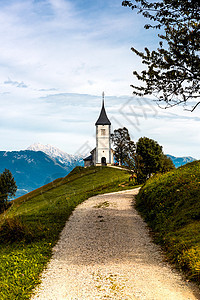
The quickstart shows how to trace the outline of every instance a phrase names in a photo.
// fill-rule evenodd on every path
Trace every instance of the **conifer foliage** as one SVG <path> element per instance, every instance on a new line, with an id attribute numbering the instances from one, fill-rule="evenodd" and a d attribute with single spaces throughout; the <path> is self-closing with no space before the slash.
<path id="1" fill-rule="evenodd" d="M 146 24 L 145 29 L 153 28 L 162 29 L 162 34 L 158 34 L 160 41 L 158 49 L 151 51 L 146 47 L 144 52 L 140 52 L 133 47 L 132 51 L 142 59 L 142 63 L 147 67 L 140 73 L 134 71 L 133 73 L 142 85 L 132 85 L 133 89 L 133 94 L 140 96 L 149 95 L 153 95 L 159 103 L 165 102 L 165 108 L 180 104 L 191 104 L 190 110 L 193 111 L 200 103 L 200 96 L 199 92 L 200 86 L 200 59 L 199 55 L 200 47 L 200 5 L 198 0 L 168 0 L 154 1 L 134 0 L 132 1 L 123 1 L 121 5 L 127 6 L 139 12 L 146 18 L 150 20 L 151 24 Z"/>
<path id="2" fill-rule="evenodd" d="M 17 188 L 16 183 L 12 174 L 8 169 L 5 169 L 3 173 L 1 174 L 0 175 L 0 211 L 2 211 L 6 209 L 8 203 L 8 199 L 13 196 L 14 196 L 17 190 Z"/>

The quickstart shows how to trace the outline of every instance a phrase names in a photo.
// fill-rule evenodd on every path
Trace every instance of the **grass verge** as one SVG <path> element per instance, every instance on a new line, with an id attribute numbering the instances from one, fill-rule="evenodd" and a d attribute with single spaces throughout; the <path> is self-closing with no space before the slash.
<path id="1" fill-rule="evenodd" d="M 85 168 L 77 167 L 67 176 L 59 179 L 13 201 L 12 205 L 4 214 L 0 215 L 0 271 L 0 299 L 15 300 L 29 299 L 33 289 L 39 282 L 39 275 L 46 265 L 50 258 L 52 249 L 59 237 L 59 235 L 71 213 L 77 205 L 93 195 L 133 188 L 133 184 L 128 183 L 129 174 L 125 171 L 112 168 L 102 167 L 97 167 Z"/>
<path id="2" fill-rule="evenodd" d="M 176 264 L 176 266 L 184 270 L 188 277 L 190 279 L 194 280 L 200 284 L 200 161 L 195 161 L 163 175 L 157 175 L 147 181 L 145 185 L 141 189 L 136 200 L 136 206 L 144 218 L 155 233 L 155 238 L 157 242 L 161 244 L 164 248 L 170 261 Z"/>

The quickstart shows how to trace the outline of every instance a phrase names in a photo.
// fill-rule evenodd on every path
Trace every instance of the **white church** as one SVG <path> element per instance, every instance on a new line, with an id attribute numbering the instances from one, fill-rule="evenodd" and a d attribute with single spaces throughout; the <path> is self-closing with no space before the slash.
<path id="1" fill-rule="evenodd" d="M 95 148 L 91 151 L 91 155 L 85 158 L 84 161 L 84 166 L 86 167 L 94 165 L 95 166 L 110 166 L 114 164 L 114 152 L 111 148 L 111 123 L 107 116 L 104 104 L 104 94 L 103 92 L 102 107 L 102 108 L 98 119 L 95 124 L 96 128 L 96 148 Z"/>

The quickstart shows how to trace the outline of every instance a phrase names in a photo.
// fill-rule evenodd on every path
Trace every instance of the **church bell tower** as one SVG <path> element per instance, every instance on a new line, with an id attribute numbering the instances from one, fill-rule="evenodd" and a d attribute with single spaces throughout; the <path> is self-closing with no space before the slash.
<path id="1" fill-rule="evenodd" d="M 102 107 L 99 118 L 95 124 L 96 126 L 96 166 L 100 166 L 104 165 L 104 166 L 108 165 L 108 166 L 112 164 L 111 157 L 111 123 L 108 118 L 105 110 L 104 103 L 104 93 L 103 91 L 102 98 Z"/>

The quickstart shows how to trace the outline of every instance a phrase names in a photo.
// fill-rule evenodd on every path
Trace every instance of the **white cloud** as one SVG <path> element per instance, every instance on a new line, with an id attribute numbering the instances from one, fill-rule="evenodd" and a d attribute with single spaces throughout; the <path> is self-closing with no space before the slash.
<path id="1" fill-rule="evenodd" d="M 8 80 L 4 81 L 4 84 L 6 84 L 18 87 L 19 88 L 27 88 L 28 86 L 22 81 L 20 82 L 16 81 L 12 81 L 9 77 Z"/>
<path id="2" fill-rule="evenodd" d="M 23 149 L 34 142 L 48 143 L 56 146 L 70 153 L 74 153 L 83 145 L 88 141 L 91 148 L 95 145 L 95 123 L 99 115 L 101 108 L 101 94 L 98 96 L 84 94 L 62 93 L 58 93 L 54 94 L 27 101 L 25 96 L 20 102 L 14 100 L 10 94 L 6 95 L 1 95 L 0 99 L 6 99 L 4 105 L 0 107 L 0 115 L 1 113 L 0 125 L 2 137 L 1 147 L 8 149 L 10 143 L 4 133 L 7 132 L 12 138 L 11 145 L 15 140 L 15 149 L 18 147 Z M 111 121 L 113 130 L 124 126 L 128 128 L 133 140 L 136 141 L 142 136 L 146 136 L 159 142 L 164 148 L 165 153 L 180 156 L 189 155 L 199 159 L 199 149 L 200 135 L 197 131 L 200 121 L 197 111 L 193 113 L 184 112 L 178 107 L 172 110 L 162 110 L 157 107 L 155 103 L 149 100 L 145 100 L 143 105 L 141 100 L 134 97 L 123 96 L 119 97 L 109 96 L 105 96 L 107 113 Z"/>
<path id="3" fill-rule="evenodd" d="M 105 11 L 89 18 L 80 11 L 78 6 L 73 5 L 71 1 L 44 1 L 36 3 L 29 1 L 18 1 L 13 4 L 7 6 L 0 14 L 1 23 L 4 25 L 0 31 L 0 35 L 2 47 L 2 60 L 0 60 L 0 64 L 4 64 L 6 68 L 0 76 L 5 82 L 5 74 L 11 78 L 28 82 L 29 86 L 40 89 L 55 87 L 68 92 L 76 92 L 99 93 L 100 90 L 105 89 L 110 93 L 120 94 L 129 92 L 132 79 L 132 64 L 135 60 L 133 55 L 130 50 L 131 44 L 127 44 L 125 38 L 129 32 L 127 28 L 133 26 L 134 21 L 130 15 L 127 19 L 124 11 L 116 16 L 114 13 L 110 15 Z"/>

